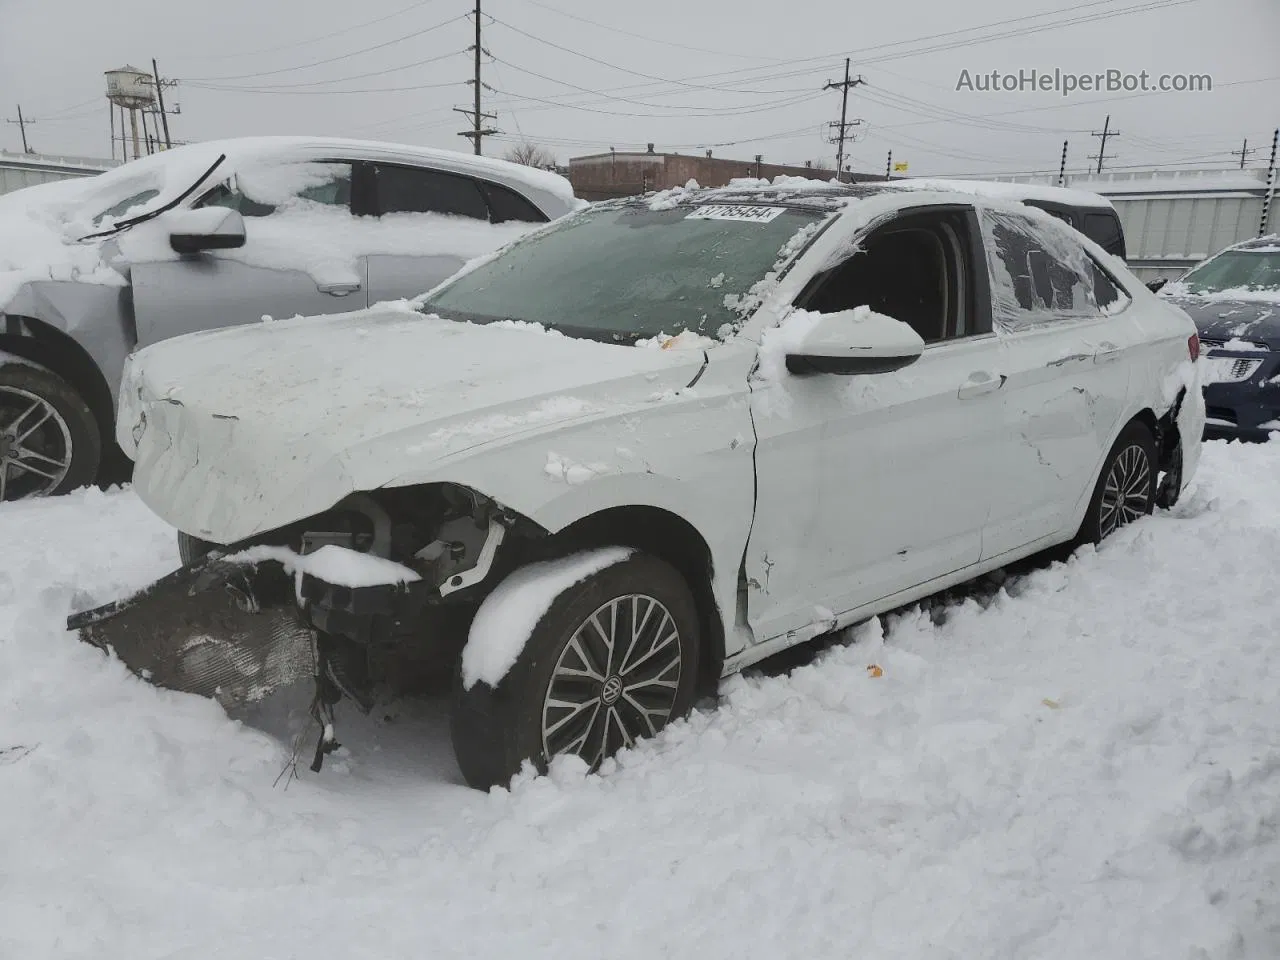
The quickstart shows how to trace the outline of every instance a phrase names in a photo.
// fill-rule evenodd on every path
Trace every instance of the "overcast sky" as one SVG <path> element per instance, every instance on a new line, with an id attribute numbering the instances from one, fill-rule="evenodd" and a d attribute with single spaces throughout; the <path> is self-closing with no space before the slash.
<path id="1" fill-rule="evenodd" d="M 1110 168 L 1161 163 L 1169 168 L 1228 164 L 1247 135 L 1256 165 L 1265 165 L 1272 131 L 1280 122 L 1280 0 L 911 0 L 907 2 L 658 0 L 627 4 L 600 0 L 484 0 L 485 106 L 504 135 L 486 140 L 485 153 L 499 155 L 521 136 L 549 147 L 563 162 L 574 155 L 644 146 L 748 159 L 760 152 L 768 162 L 835 161 L 823 125 L 839 117 L 839 94 L 821 87 L 841 75 L 846 54 L 865 81 L 850 97 L 850 117 L 865 120 L 858 141 L 849 147 L 854 169 L 883 173 L 889 149 L 914 175 L 1056 170 L 1064 139 L 1070 141 L 1068 169 L 1084 167 L 1108 112 L 1122 135 L 1108 147 Z M 468 0 L 221 0 L 214 4 L 161 0 L 0 0 L 0 118 L 16 118 L 17 104 L 37 122 L 27 130 L 31 146 L 42 153 L 108 156 L 109 124 L 102 72 L 127 63 L 146 67 L 157 57 L 162 75 L 181 81 L 166 94 L 182 111 L 170 120 L 173 137 L 192 140 L 267 133 L 355 136 L 461 149 L 470 145 L 455 134 L 468 122 L 450 108 L 471 103 Z M 959 76 L 1034 69 L 1082 74 L 1108 70 L 1212 75 L 1213 92 L 1137 95 L 1086 93 L 956 91 Z M 18 126 L 0 123 L 0 149 L 21 149 Z"/>

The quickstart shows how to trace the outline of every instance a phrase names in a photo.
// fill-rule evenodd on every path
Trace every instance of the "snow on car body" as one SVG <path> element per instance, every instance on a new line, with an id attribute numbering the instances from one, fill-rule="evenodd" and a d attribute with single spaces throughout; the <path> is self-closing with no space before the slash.
<path id="1" fill-rule="evenodd" d="M 282 316 L 328 314 L 421 294 L 477 256 L 486 254 L 537 225 L 583 206 L 563 177 L 506 162 L 417 147 L 327 138 L 263 137 L 198 143 L 140 159 L 97 177 L 30 188 L 0 198 L 0 351 L 29 361 L 21 370 L 0 362 L 0 429 L 25 409 L 45 420 L 21 446 L 14 443 L 0 471 L 0 500 L 70 489 L 96 479 L 110 443 L 119 375 L 129 351 L 179 334 Z"/>
<path id="2" fill-rule="evenodd" d="M 792 644 L 912 600 L 1054 544 L 1093 539 L 1175 497 L 1196 468 L 1203 417 L 1194 326 L 1183 312 L 1155 298 L 1116 258 L 1043 212 L 970 194 L 775 181 L 600 204 L 535 233 L 431 292 L 419 306 L 257 325 L 170 340 L 135 355 L 123 389 L 117 439 L 136 461 L 135 486 L 143 501 L 186 536 L 233 549 L 268 541 L 306 552 L 327 543 L 380 554 L 421 578 L 364 592 L 300 575 L 298 594 L 306 618 L 330 644 L 366 660 L 370 640 L 449 645 L 415 633 L 416 612 L 457 605 L 476 610 L 454 722 L 455 751 L 469 781 L 500 783 L 523 762 L 575 751 L 592 763 L 689 709 L 695 688 Z M 662 656 L 670 672 L 636 681 L 591 646 L 605 642 L 624 664 Z M 513 644 L 510 623 L 538 624 Z M 516 576 L 546 586 L 502 590 Z M 621 617 L 634 628 L 625 638 L 610 633 Z M 506 602 L 526 605 L 522 615 L 492 609 Z M 582 562 L 576 580 L 557 564 Z"/>

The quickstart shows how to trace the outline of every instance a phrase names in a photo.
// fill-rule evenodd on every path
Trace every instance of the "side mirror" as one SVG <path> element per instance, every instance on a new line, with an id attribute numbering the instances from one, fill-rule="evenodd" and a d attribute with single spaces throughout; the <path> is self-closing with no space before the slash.
<path id="1" fill-rule="evenodd" d="M 201 251 L 238 248 L 244 246 L 246 239 L 244 220 L 238 211 L 216 206 L 175 212 L 168 219 L 170 233 L 169 240 L 171 248 L 179 254 L 193 254 Z"/>
<path id="2" fill-rule="evenodd" d="M 817 319 L 796 343 L 787 350 L 786 363 L 788 371 L 795 374 L 830 373 L 849 375 L 888 373 L 901 369 L 915 362 L 922 354 L 925 344 L 919 334 L 905 323 L 871 311 L 869 307 L 862 307 L 831 314 L 817 314 Z"/>
<path id="3" fill-rule="evenodd" d="M 1147 282 L 1146 285 L 1149 290 L 1154 293 L 1159 291 L 1168 283 L 1169 279 L 1168 277 L 1160 277 Z"/>

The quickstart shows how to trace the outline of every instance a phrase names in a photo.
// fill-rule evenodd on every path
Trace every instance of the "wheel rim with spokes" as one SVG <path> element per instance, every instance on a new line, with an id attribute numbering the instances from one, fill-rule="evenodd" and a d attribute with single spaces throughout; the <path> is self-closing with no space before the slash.
<path id="1" fill-rule="evenodd" d="M 68 475 L 73 454 L 70 430 L 65 420 L 51 403 L 34 393 L 13 386 L 0 386 L 0 502 L 45 495 L 56 489 Z"/>
<path id="2" fill-rule="evenodd" d="M 1101 537 L 1106 537 L 1119 528 L 1145 515 L 1148 511 L 1151 492 L 1151 478 L 1149 456 L 1141 446 L 1134 444 L 1125 448 L 1113 462 L 1107 476 L 1100 505 L 1099 530 Z"/>
<path id="3" fill-rule="evenodd" d="M 679 630 L 669 610 L 659 601 L 643 594 L 622 595 L 601 606 L 576 629 L 554 666 L 542 708 L 542 747 L 548 759 L 560 754 L 577 754 L 595 770 L 604 758 L 644 737 L 654 736 L 671 719 L 676 703 L 683 665 Z"/>

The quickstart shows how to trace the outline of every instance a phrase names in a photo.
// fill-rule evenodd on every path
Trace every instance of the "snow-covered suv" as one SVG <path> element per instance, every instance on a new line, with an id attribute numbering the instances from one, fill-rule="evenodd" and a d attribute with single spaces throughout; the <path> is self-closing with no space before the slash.
<path id="1" fill-rule="evenodd" d="M 252 697 L 317 665 L 321 750 L 333 741 L 330 708 L 342 692 L 365 704 L 397 655 L 461 655 L 452 735 L 466 780 L 480 786 L 505 782 L 527 760 L 542 768 L 557 754 L 576 754 L 592 765 L 686 713 L 706 685 L 784 648 L 895 607 L 1058 543 L 1097 540 L 1177 496 L 1197 464 L 1203 420 L 1195 326 L 1093 242 L 1040 210 L 966 193 L 798 182 L 683 190 L 597 205 L 542 229 L 455 276 L 419 303 L 335 317 L 263 323 L 165 341 L 134 355 L 123 388 L 117 438 L 135 460 L 136 493 L 183 534 L 190 564 L 133 600 L 70 621 L 157 681 L 226 697 Z"/>
<path id="2" fill-rule="evenodd" d="M 94 481 L 111 457 L 115 393 L 124 359 L 132 349 L 183 333 L 283 316 L 329 314 L 424 293 L 470 260 L 582 205 L 563 177 L 506 162 L 416 147 L 334 139 L 266 137 L 200 143 L 136 160 L 100 176 L 33 187 L 0 198 L 0 501 L 63 491 Z"/>

